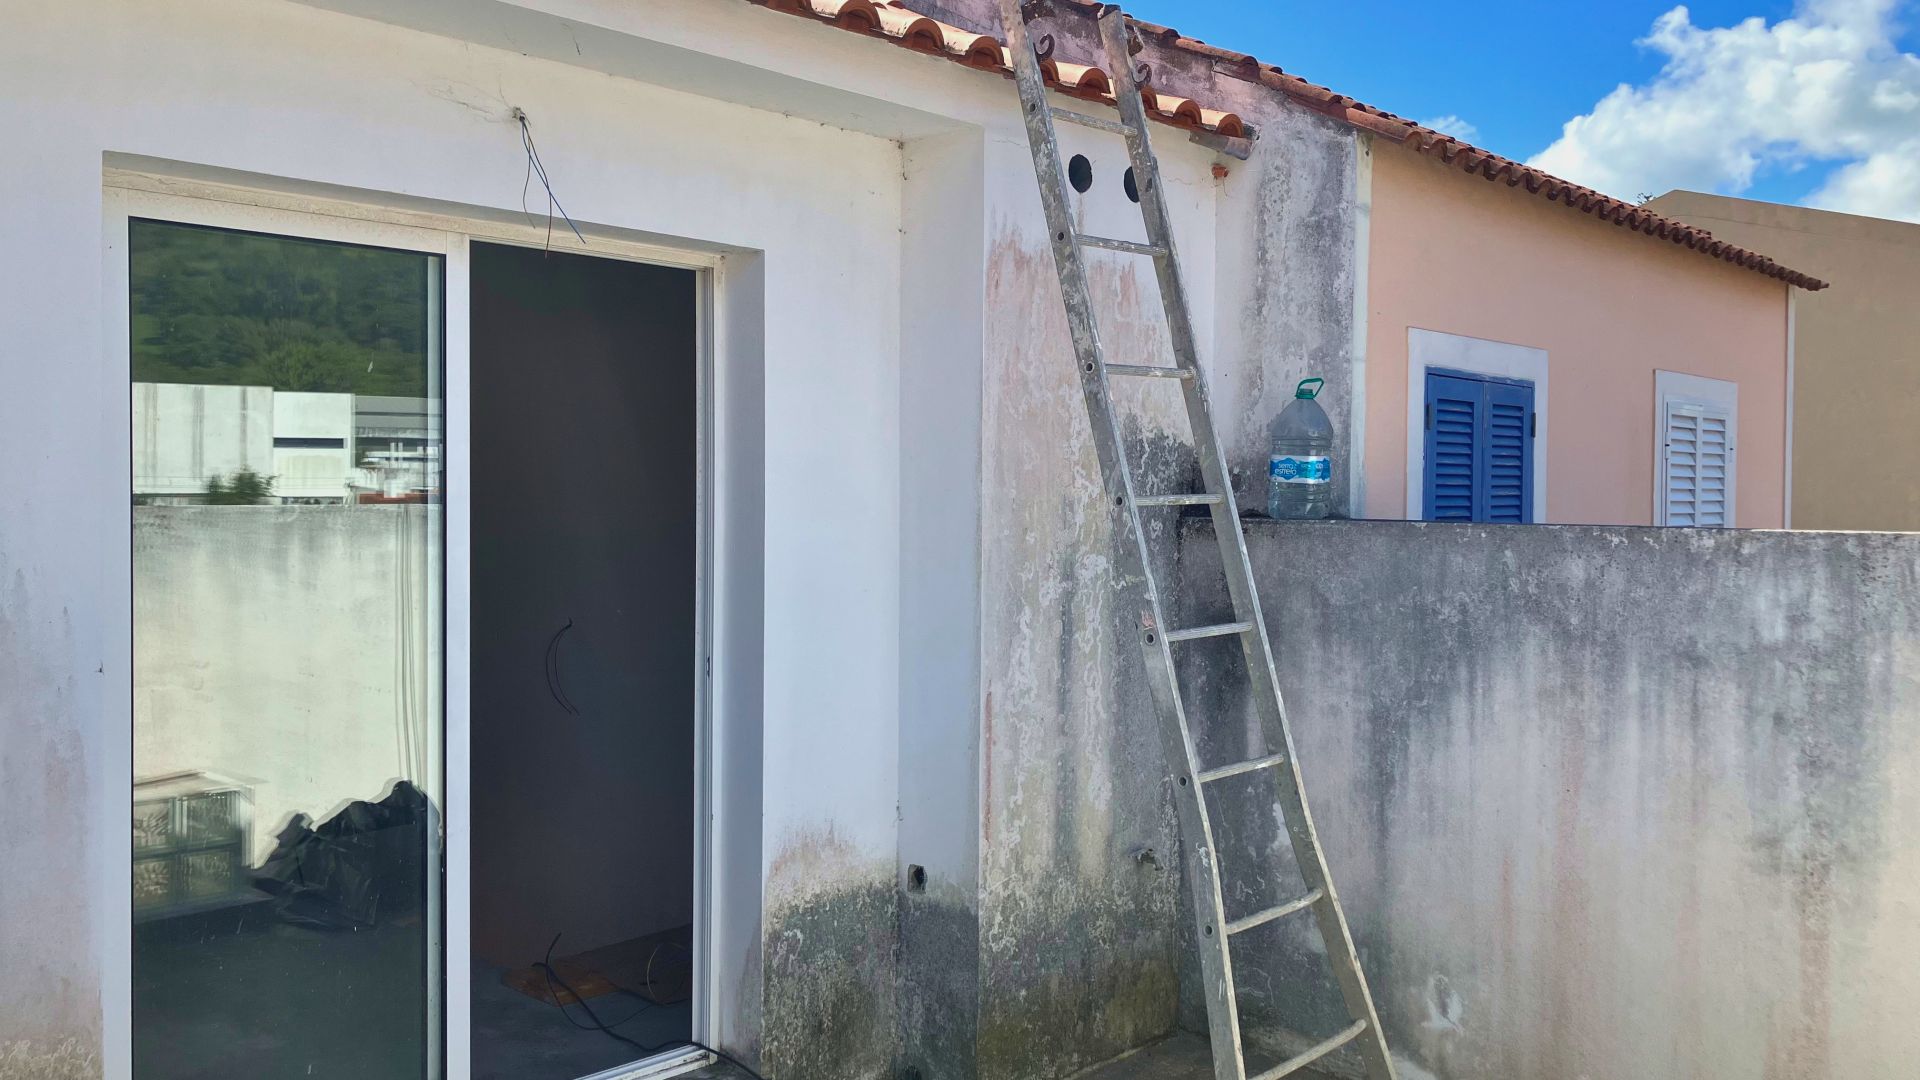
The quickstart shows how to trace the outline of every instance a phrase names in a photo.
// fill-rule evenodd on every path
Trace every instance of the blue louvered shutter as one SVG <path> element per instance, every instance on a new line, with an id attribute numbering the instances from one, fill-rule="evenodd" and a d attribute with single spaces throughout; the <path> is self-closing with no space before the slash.
<path id="1" fill-rule="evenodd" d="M 1482 437 L 1481 412 L 1482 384 L 1476 381 L 1429 372 L 1426 389 L 1427 414 L 1424 477 L 1424 519 L 1432 521 L 1474 521 L 1476 504 L 1476 479 L 1480 471 L 1478 453 Z"/>
<path id="2" fill-rule="evenodd" d="M 1533 521 L 1533 486 L 1534 388 L 1531 384 L 1477 379 L 1429 371 L 1426 377 L 1426 415 L 1423 516 L 1425 520 L 1521 523 Z"/>
<path id="3" fill-rule="evenodd" d="M 1524 523 L 1532 520 L 1532 462 L 1528 444 L 1532 421 L 1534 390 L 1532 386 L 1490 381 L 1484 384 L 1483 437 L 1479 458 L 1482 468 L 1476 488 L 1477 502 L 1475 520 L 1500 523 Z"/>

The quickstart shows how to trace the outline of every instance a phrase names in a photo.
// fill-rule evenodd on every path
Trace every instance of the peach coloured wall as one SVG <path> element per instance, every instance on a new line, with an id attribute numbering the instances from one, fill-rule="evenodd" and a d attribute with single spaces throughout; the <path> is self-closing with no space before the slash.
<path id="1" fill-rule="evenodd" d="M 1365 401 L 1365 516 L 1380 518 L 1406 517 L 1408 329 L 1419 328 L 1546 349 L 1548 356 L 1549 425 L 1542 432 L 1548 491 L 1540 521 L 1557 523 L 1652 524 L 1656 369 L 1738 382 L 1736 523 L 1743 528 L 1779 528 L 1784 521 L 1788 285 L 1626 230 L 1499 182 L 1488 182 L 1389 142 L 1378 140 L 1373 147 Z"/>
<path id="2" fill-rule="evenodd" d="M 1913 421 L 1914 402 L 1920 401 L 1920 225 L 1679 190 L 1653 200 L 1656 211 L 1711 231 L 1717 237 L 1766 254 L 1833 284 L 1832 288 L 1797 298 L 1796 317 L 1793 526 L 1800 529 L 1920 531 L 1920 473 L 1911 466 L 1920 459 L 1920 425 Z M 1819 481 L 1844 476 L 1845 484 Z"/>

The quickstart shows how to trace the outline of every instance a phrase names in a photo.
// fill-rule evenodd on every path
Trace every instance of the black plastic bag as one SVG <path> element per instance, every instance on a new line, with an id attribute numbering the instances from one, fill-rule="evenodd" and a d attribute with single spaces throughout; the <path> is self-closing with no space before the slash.
<path id="1" fill-rule="evenodd" d="M 279 835 L 277 846 L 255 874 L 255 887 L 275 896 L 277 913 L 288 923 L 323 930 L 361 930 L 421 913 L 425 899 L 424 865 L 430 829 L 435 825 L 432 804 L 415 785 L 399 780 L 380 802 L 353 801 L 315 829 L 305 815 L 296 815 Z"/>

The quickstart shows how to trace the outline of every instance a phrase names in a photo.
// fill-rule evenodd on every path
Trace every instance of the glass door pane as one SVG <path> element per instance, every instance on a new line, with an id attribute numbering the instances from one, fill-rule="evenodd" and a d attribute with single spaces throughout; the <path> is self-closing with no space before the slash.
<path id="1" fill-rule="evenodd" d="M 442 258 L 426 254 L 139 220 L 129 222 L 134 636 L 134 1074 L 140 1080 L 230 1076 L 426 1078 L 440 1061 L 442 720 Z"/>

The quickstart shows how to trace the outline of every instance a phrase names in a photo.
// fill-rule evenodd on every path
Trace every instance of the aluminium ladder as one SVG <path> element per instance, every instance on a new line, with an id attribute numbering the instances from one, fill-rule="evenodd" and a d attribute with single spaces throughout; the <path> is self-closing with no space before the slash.
<path id="1" fill-rule="evenodd" d="M 999 0 L 1094 441 L 1110 500 L 1125 513 L 1133 541 L 1124 556 L 1145 584 L 1139 633 L 1176 788 L 1204 978 L 1215 1080 L 1280 1080 L 1358 1039 L 1369 1080 L 1394 1080 L 1393 1064 L 1307 807 L 1223 450 L 1214 428 L 1141 92 L 1133 66 L 1129 20 L 1116 6 L 1103 7 L 1098 22 L 1121 123 L 1049 106 L 1040 61 L 1026 23 L 1028 9 L 1020 0 Z M 1243 1050 L 1239 1009 L 1232 973 L 1231 942 L 1239 934 L 1309 909 L 1315 917 L 1351 1023 L 1344 1030 L 1273 1068 L 1249 1076 Z M 1254 772 L 1269 773 L 1307 893 L 1298 899 L 1234 919 L 1227 918 L 1204 785 Z M 1209 768 L 1201 765 L 1181 696 L 1171 647 L 1182 642 L 1225 637 L 1239 639 L 1268 755 Z M 1233 622 L 1167 630 L 1141 524 L 1142 508 L 1209 507 L 1234 611 Z M 1193 494 L 1137 495 L 1107 386 L 1111 376 L 1178 380 L 1182 390 L 1206 491 Z M 1106 364 L 1104 360 L 1081 249 L 1091 247 L 1153 258 L 1176 366 Z M 1053 121 L 1071 122 L 1126 138 L 1148 240 L 1145 244 L 1081 234 L 1074 224 Z"/>

